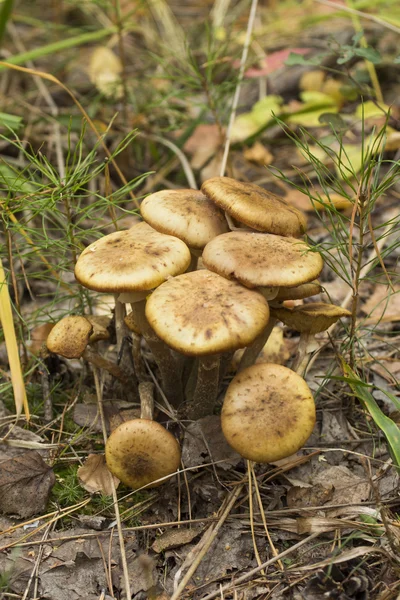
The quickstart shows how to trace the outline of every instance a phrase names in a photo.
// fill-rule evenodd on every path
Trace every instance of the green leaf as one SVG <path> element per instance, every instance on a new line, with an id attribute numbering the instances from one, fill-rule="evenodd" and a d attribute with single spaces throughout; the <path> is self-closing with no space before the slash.
<path id="1" fill-rule="evenodd" d="M 326 57 L 329 53 L 321 53 L 308 58 L 303 55 L 291 52 L 285 62 L 285 65 L 289 66 L 302 65 L 311 65 L 313 66 L 320 65 L 322 59 Z"/>
<path id="2" fill-rule="evenodd" d="M 365 48 L 357 48 L 354 50 L 354 54 L 363 58 L 374 64 L 379 64 L 382 60 L 382 58 L 379 52 L 373 48 L 369 47 Z"/>
<path id="3" fill-rule="evenodd" d="M 362 383 L 362 381 L 346 362 L 341 358 L 342 368 L 349 386 L 354 394 L 368 411 L 375 423 L 383 433 L 388 443 L 391 455 L 396 466 L 400 467 L 400 430 L 396 423 L 384 414 L 368 389 Z"/>
<path id="4" fill-rule="evenodd" d="M 0 9 L 0 45 L 2 43 L 7 24 L 11 16 L 14 0 L 4 0 Z"/>
<path id="5" fill-rule="evenodd" d="M 4 128 L 15 130 L 19 128 L 22 122 L 22 118 L 17 116 L 5 113 L 0 112 L 0 127 L 6 127 Z"/>
<path id="6" fill-rule="evenodd" d="M 247 139 L 254 136 L 273 123 L 273 115 L 280 115 L 281 109 L 282 99 L 280 96 L 270 95 L 264 97 L 253 106 L 251 112 L 240 115 L 236 118 L 232 126 L 231 137 L 232 143 L 236 143 Z"/>

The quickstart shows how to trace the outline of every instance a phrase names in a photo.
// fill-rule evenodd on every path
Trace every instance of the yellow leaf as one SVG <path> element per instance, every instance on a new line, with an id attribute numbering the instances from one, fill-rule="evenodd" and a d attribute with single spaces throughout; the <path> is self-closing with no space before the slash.
<path id="1" fill-rule="evenodd" d="M 5 274 L 0 257 L 0 323 L 2 324 L 10 370 L 17 416 L 19 416 L 24 408 L 26 419 L 29 420 L 30 416 L 25 387 L 22 372 L 14 326 L 11 305 Z"/>

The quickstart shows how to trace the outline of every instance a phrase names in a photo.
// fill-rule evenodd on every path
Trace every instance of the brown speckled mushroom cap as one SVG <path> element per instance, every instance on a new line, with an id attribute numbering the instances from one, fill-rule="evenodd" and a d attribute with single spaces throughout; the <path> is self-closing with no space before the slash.
<path id="1" fill-rule="evenodd" d="M 297 306 L 292 309 L 285 307 L 278 307 L 271 308 L 271 313 L 289 327 L 301 333 L 308 333 L 315 334 L 326 330 L 337 321 L 341 318 L 351 316 L 351 313 L 346 309 L 331 304 L 321 303 L 310 303 L 301 306 Z"/>
<path id="2" fill-rule="evenodd" d="M 191 248 L 200 250 L 213 238 L 228 231 L 228 225 L 223 214 L 212 201 L 199 191 L 191 189 L 180 189 L 176 190 L 165 190 L 153 193 L 142 201 L 140 208 L 143 219 L 159 232 L 175 236 L 182 240 Z"/>
<path id="3" fill-rule="evenodd" d="M 67 316 L 60 320 L 53 328 L 47 338 L 46 344 L 49 351 L 69 359 L 77 359 L 82 356 L 89 342 L 93 327 L 91 323 L 83 316 Z"/>
<path id="4" fill-rule="evenodd" d="M 157 422 L 146 419 L 134 419 L 125 422 L 118 426 L 111 434 L 107 441 L 105 451 L 106 461 L 109 471 L 126 485 L 135 489 L 145 486 L 154 487 L 161 485 L 165 481 L 154 483 L 159 479 L 176 472 L 180 464 L 181 454 L 179 444 L 173 435 Z"/>
<path id="5" fill-rule="evenodd" d="M 228 444 L 245 458 L 260 463 L 273 462 L 294 454 L 303 446 L 311 434 L 314 426 L 316 417 L 314 400 L 308 385 L 299 375 L 284 366 L 264 363 L 251 366 L 234 377 L 227 390 L 221 414 L 223 432 Z"/>
<path id="6" fill-rule="evenodd" d="M 101 292 L 112 292 L 112 293 L 149 290 L 166 281 L 168 277 L 176 275 L 185 271 L 189 265 L 191 260 L 190 251 L 184 243 L 176 237 L 165 235 L 156 231 L 146 223 L 138 223 L 128 230 L 120 231 L 107 235 L 88 246 L 81 254 L 75 266 L 75 278 L 85 287 Z"/>
<path id="7" fill-rule="evenodd" d="M 160 338 L 174 349 L 188 355 L 206 355 L 233 350 L 247 346 L 262 332 L 268 322 L 269 314 L 268 304 L 260 293 L 245 288 L 239 284 L 228 280 L 208 270 L 201 270 L 181 275 L 165 283 L 154 291 L 146 303 L 146 316 L 151 326 Z"/>
<path id="8" fill-rule="evenodd" d="M 240 182 L 228 177 L 215 177 L 205 181 L 200 190 L 220 207 L 238 221 L 256 230 L 286 236 L 298 237 L 306 232 L 306 220 L 304 215 L 297 209 L 289 204 L 282 198 L 254 184 Z"/>
<path id="9" fill-rule="evenodd" d="M 309 246 L 302 241 L 294 238 L 262 233 L 234 231 L 217 237 L 210 241 L 205 248 L 203 254 L 203 262 L 207 268 L 229 279 L 235 279 L 248 287 L 293 287 L 313 280 L 319 275 L 323 267 L 323 261 L 319 253 L 310 251 Z"/>

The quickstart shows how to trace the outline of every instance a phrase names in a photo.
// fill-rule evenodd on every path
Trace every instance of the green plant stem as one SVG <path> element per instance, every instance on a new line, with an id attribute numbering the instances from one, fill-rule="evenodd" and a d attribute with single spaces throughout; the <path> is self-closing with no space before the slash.
<path id="1" fill-rule="evenodd" d="M 363 258 L 364 228 L 364 211 L 366 199 L 365 194 L 361 191 L 359 195 L 359 237 L 357 249 L 357 254 L 355 270 L 353 280 L 353 290 L 351 304 L 351 316 L 349 338 L 351 342 L 350 356 L 349 365 L 353 370 L 355 366 L 355 347 L 354 340 L 357 324 L 357 315 L 359 295 L 359 288 L 360 284 Z"/>
<path id="2" fill-rule="evenodd" d="M 11 15 L 13 7 L 14 0 L 4 0 L 0 12 L 0 48 L 2 45 L 3 38 L 6 30 L 7 24 Z"/>

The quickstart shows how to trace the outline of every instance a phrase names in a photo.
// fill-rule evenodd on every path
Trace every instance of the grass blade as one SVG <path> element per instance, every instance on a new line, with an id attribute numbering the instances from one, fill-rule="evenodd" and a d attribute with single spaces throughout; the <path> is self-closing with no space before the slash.
<path id="1" fill-rule="evenodd" d="M 2 324 L 4 335 L 10 370 L 17 416 L 19 416 L 24 408 L 26 419 L 29 420 L 30 416 L 25 387 L 22 372 L 13 320 L 11 305 L 5 273 L 0 258 L 0 323 Z"/>
<path id="2" fill-rule="evenodd" d="M 362 381 L 346 362 L 341 358 L 342 368 L 346 377 L 345 380 L 348 384 L 354 394 L 368 411 L 375 423 L 386 437 L 394 463 L 400 467 L 400 430 L 396 423 L 384 414 L 381 410 L 368 388 L 364 385 Z"/>
<path id="3" fill-rule="evenodd" d="M 1 46 L 4 35 L 8 21 L 12 12 L 14 0 L 4 0 L 0 12 L 0 46 Z"/>

